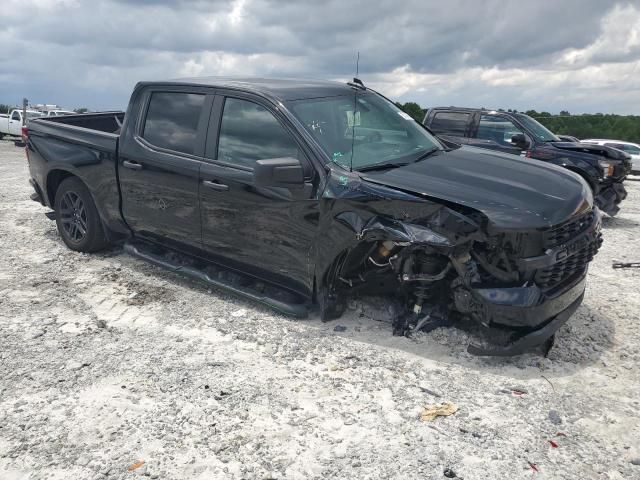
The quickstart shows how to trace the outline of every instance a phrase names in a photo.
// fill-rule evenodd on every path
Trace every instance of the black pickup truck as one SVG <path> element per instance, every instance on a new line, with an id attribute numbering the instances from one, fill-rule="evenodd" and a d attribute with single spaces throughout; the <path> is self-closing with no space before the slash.
<path id="1" fill-rule="evenodd" d="M 433 133 L 446 140 L 453 142 L 535 159 L 558 165 L 575 172 L 584 178 L 592 189 L 595 199 L 595 204 L 604 212 L 612 216 L 616 215 L 620 209 L 619 205 L 628 195 L 622 183 L 631 170 L 631 159 L 627 154 L 613 148 L 570 141 L 563 141 L 541 124 L 526 114 L 482 109 L 447 107 L 437 107 L 427 110 L 423 122 Z"/>
<path id="2" fill-rule="evenodd" d="M 346 84 L 318 81 L 202 78 L 137 84 L 126 113 L 119 112 L 40 119 L 29 124 L 26 148 L 35 200 L 51 208 L 63 241 L 72 249 L 89 253 L 119 242 L 129 253 L 263 303 L 290 315 L 303 316 L 315 305 L 324 321 L 342 315 L 349 295 L 385 295 L 403 307 L 393 324 L 396 335 L 453 324 L 471 324 L 486 340 L 469 347 L 474 354 L 510 355 L 546 343 L 582 302 L 588 266 L 601 244 L 600 215 L 593 207 L 591 190 L 580 177 L 559 167 L 441 142 L 382 95 L 356 81 Z"/>

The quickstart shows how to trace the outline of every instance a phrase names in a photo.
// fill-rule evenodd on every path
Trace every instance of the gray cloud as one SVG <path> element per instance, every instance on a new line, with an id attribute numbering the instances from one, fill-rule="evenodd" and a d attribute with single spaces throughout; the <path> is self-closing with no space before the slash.
<path id="1" fill-rule="evenodd" d="M 640 5 L 628 2 L 604 2 L 600 0 L 476 1 L 467 0 L 431 1 L 316 1 L 240 0 L 230 1 L 110 0 L 86 2 L 75 0 L 8 0 L 8 7 L 2 10 L 4 30 L 0 30 L 0 103 L 17 103 L 25 94 L 33 100 L 96 108 L 123 107 L 133 84 L 138 80 L 219 74 L 309 76 L 327 78 L 347 78 L 353 75 L 356 51 L 361 51 L 361 77 L 401 100 L 418 100 L 425 104 L 440 103 L 554 109 L 629 111 L 629 99 L 610 91 L 612 84 L 634 90 L 629 72 L 640 60 Z"/>

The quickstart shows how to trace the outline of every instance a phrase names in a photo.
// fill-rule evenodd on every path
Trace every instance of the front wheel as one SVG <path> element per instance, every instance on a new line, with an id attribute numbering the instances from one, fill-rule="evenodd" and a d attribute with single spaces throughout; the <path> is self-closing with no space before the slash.
<path id="1" fill-rule="evenodd" d="M 94 203 L 89 191 L 82 181 L 75 177 L 69 177 L 62 182 L 56 192 L 54 205 L 57 228 L 65 244 L 72 250 L 83 252 L 93 252 L 103 249 L 108 244 L 101 221 Z"/>

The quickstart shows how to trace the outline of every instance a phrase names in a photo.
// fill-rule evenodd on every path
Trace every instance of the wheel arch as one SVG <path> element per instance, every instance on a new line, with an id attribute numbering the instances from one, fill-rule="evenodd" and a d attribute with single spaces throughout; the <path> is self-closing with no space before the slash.
<path id="1" fill-rule="evenodd" d="M 47 174 L 45 190 L 47 198 L 46 199 L 49 205 L 53 208 L 55 203 L 55 196 L 58 189 L 61 183 L 67 178 L 71 177 L 75 177 L 82 181 L 82 179 L 73 173 L 63 169 L 53 169 Z M 86 187 L 86 183 L 83 180 L 83 182 Z"/>
<path id="2" fill-rule="evenodd" d="M 46 183 L 46 194 L 50 207 L 55 210 L 55 198 L 57 191 L 64 180 L 68 178 L 77 178 L 87 189 L 96 209 L 101 224 L 104 232 L 110 242 L 116 241 L 119 237 L 117 234 L 110 229 L 100 205 L 96 201 L 95 196 L 84 179 L 75 173 L 65 169 L 57 168 L 51 170 L 47 175 L 45 185 Z"/>

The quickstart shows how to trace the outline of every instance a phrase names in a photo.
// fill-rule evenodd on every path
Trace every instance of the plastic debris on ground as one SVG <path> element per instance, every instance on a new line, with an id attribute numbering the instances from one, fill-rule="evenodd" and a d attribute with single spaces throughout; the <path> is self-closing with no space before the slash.
<path id="1" fill-rule="evenodd" d="M 425 422 L 434 420 L 437 416 L 448 416 L 454 414 L 458 410 L 458 406 L 450 402 L 444 402 L 436 404 L 424 406 L 420 416 L 421 421 Z"/>

